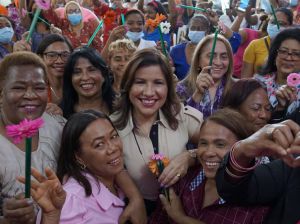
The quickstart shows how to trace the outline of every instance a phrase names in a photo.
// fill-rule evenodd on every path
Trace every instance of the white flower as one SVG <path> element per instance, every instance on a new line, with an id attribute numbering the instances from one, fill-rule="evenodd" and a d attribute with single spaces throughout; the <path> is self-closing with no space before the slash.
<path id="1" fill-rule="evenodd" d="M 163 34 L 168 34 L 170 32 L 171 24 L 167 22 L 161 22 L 160 25 L 161 30 Z"/>

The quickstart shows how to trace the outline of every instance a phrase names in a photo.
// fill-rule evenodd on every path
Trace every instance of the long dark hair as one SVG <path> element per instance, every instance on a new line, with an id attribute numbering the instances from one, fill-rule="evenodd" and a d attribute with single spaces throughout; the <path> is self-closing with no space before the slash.
<path id="1" fill-rule="evenodd" d="M 89 181 L 82 172 L 82 169 L 77 161 L 76 156 L 81 150 L 81 146 L 80 137 L 87 127 L 93 122 L 98 119 L 105 119 L 109 121 L 113 127 L 114 127 L 111 121 L 108 116 L 101 112 L 96 111 L 92 110 L 87 110 L 85 111 L 79 112 L 72 115 L 67 122 L 63 130 L 59 155 L 57 170 L 57 175 L 60 181 L 63 182 L 65 177 L 66 178 L 72 177 L 85 189 L 85 193 L 87 197 L 91 195 L 92 189 Z M 85 172 L 89 172 L 93 176 L 86 168 Z"/>
<path id="2" fill-rule="evenodd" d="M 166 10 L 162 4 L 158 1 L 153 0 L 153 1 L 150 2 L 146 5 L 149 6 L 150 6 L 154 8 L 156 12 L 156 13 L 161 14 L 165 16 L 167 17 L 165 18 L 168 18 L 168 14 Z"/>
<path id="3" fill-rule="evenodd" d="M 288 39 L 292 39 L 298 41 L 300 44 L 300 28 L 292 28 L 290 29 L 286 29 L 280 32 L 275 38 L 272 42 L 270 48 L 268 59 L 266 64 L 260 74 L 261 75 L 266 75 L 275 72 L 277 72 L 276 60 L 278 53 L 279 52 L 277 52 L 281 45 L 283 41 L 287 40 Z"/>
<path id="4" fill-rule="evenodd" d="M 125 69 L 123 77 L 121 83 L 121 91 L 122 95 L 116 102 L 115 108 L 118 118 L 114 122 L 117 129 L 121 130 L 125 128 L 129 119 L 130 115 L 130 111 L 132 107 L 129 97 L 129 93 L 134 81 L 136 75 L 136 71 L 141 68 L 156 65 L 160 67 L 166 81 L 168 89 L 167 98 L 165 103 L 161 109 L 165 116 L 169 124 L 172 129 L 176 130 L 178 126 L 178 121 L 175 116 L 179 113 L 181 105 L 178 97 L 175 91 L 173 77 L 171 68 L 165 56 L 155 49 L 148 48 L 136 52 L 132 57 L 128 63 Z"/>
<path id="5" fill-rule="evenodd" d="M 265 90 L 267 94 L 267 91 L 264 85 L 259 81 L 255 79 L 241 79 L 234 83 L 231 88 L 225 95 L 223 99 L 221 107 L 228 107 L 237 110 L 239 110 L 239 108 L 248 97 L 256 90 L 261 88 Z"/>
<path id="6" fill-rule="evenodd" d="M 95 67 L 100 70 L 104 79 L 104 82 L 102 86 L 102 97 L 104 101 L 107 105 L 111 113 L 112 110 L 113 92 L 112 90 L 109 70 L 107 66 L 104 61 L 95 49 L 85 47 L 77 49 L 72 53 L 67 62 L 65 66 L 64 72 L 63 85 L 63 95 L 61 105 L 63 112 L 64 117 L 67 118 L 75 112 L 74 109 L 75 104 L 78 102 L 78 95 L 74 88 L 72 84 L 72 77 L 74 72 L 74 68 L 79 58 L 84 58 L 88 59 L 91 64 Z"/>

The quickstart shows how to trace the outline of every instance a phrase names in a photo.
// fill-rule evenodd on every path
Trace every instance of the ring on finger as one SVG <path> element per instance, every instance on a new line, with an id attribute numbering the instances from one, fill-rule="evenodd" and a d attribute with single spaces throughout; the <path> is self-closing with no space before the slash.
<path id="1" fill-rule="evenodd" d="M 182 176 L 180 175 L 182 174 L 178 173 L 177 172 L 176 177 L 180 178 Z"/>

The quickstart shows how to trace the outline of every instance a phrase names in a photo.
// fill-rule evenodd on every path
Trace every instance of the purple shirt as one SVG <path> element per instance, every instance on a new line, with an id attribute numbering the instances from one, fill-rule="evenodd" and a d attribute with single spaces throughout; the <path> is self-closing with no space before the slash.
<path id="1" fill-rule="evenodd" d="M 176 91 L 180 98 L 184 100 L 189 106 L 193 107 L 203 113 L 203 115 L 204 119 L 208 117 L 215 111 L 218 109 L 221 103 L 226 81 L 226 77 L 223 77 L 216 91 L 215 97 L 213 101 L 210 98 L 209 92 L 207 89 L 204 94 L 202 101 L 198 102 L 195 102 L 192 98 L 192 94 L 193 94 L 189 88 L 188 90 L 188 88 L 184 82 L 179 82 L 176 87 Z"/>
<path id="2" fill-rule="evenodd" d="M 123 211 L 125 204 L 122 199 L 125 196 L 119 191 L 119 197 L 111 193 L 100 181 L 96 181 L 91 175 L 87 174 L 86 175 L 92 187 L 92 193 L 90 197 L 86 197 L 84 189 L 75 179 L 69 178 L 63 186 L 64 190 L 68 193 L 61 213 L 60 224 L 79 224 L 83 223 L 96 224 L 117 224 L 119 217 Z"/>

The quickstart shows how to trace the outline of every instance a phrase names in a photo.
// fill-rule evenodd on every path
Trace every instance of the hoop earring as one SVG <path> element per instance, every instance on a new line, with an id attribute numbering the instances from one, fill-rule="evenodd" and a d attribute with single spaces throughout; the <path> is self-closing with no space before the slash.
<path id="1" fill-rule="evenodd" d="M 85 170 L 87 166 L 84 164 L 84 162 L 77 159 L 76 161 L 81 169 L 84 170 Z"/>

